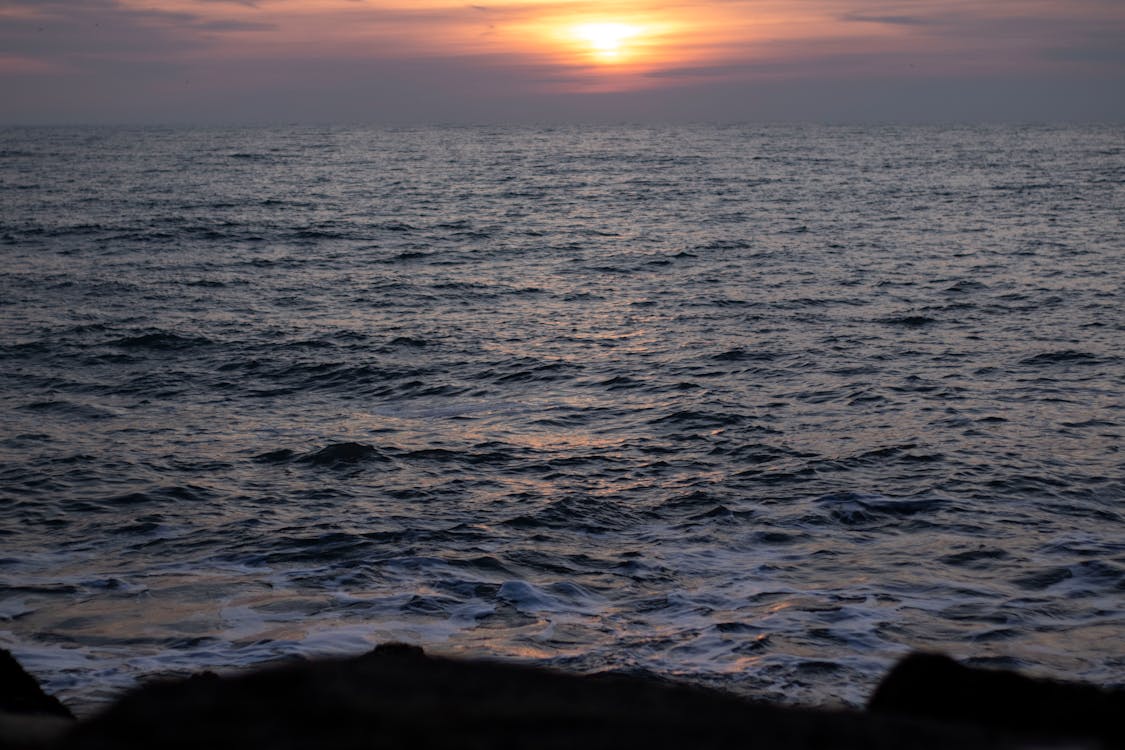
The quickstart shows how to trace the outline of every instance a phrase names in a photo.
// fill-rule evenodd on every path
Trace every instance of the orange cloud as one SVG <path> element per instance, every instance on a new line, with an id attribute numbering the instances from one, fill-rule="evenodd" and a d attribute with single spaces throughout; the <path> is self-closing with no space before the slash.
<path id="1" fill-rule="evenodd" d="M 289 44 L 294 51 L 332 51 L 318 45 L 331 44 L 373 55 L 400 54 L 406 50 L 419 54 L 522 54 L 576 62 L 582 55 L 566 38 L 566 29 L 583 24 L 618 24 L 635 26 L 644 32 L 636 36 L 637 58 L 673 62 L 705 55 L 707 50 L 726 52 L 735 49 L 753 58 L 756 44 L 804 40 L 866 43 L 932 39 L 941 28 L 985 27 L 996 33 L 1004 23 L 1066 21 L 1078 18 L 1122 21 L 1122 13 L 1104 0 L 1078 0 L 1065 6 L 1043 0 L 1002 0 L 987 4 L 957 0 L 904 2 L 819 0 L 802 1 L 754 0 L 643 2 L 635 0 L 507 0 L 469 4 L 434 0 L 166 0 L 159 5 L 162 11 L 203 16 L 217 21 L 271 24 L 275 30 L 256 41 L 244 38 L 251 48 Z M 121 5 L 140 11 L 152 7 L 150 0 L 121 0 Z M 943 44 L 956 44 L 957 38 L 943 35 Z M 1041 22 L 1036 33 L 1046 35 L 1049 29 Z"/>
<path id="2" fill-rule="evenodd" d="M 1020 70 L 1100 60 L 1102 65 L 1121 64 L 1113 55 L 1087 53 L 1082 40 L 1110 32 L 1118 42 L 1125 33 L 1125 15 L 1118 0 L 1073 0 L 1065 5 L 1048 0 L 997 0 L 991 3 L 963 0 L 667 0 L 658 3 L 635 0 L 480 0 L 475 4 L 429 0 L 163 0 L 155 10 L 151 0 L 103 0 L 83 7 L 79 0 L 0 0 L 0 18 L 31 22 L 64 8 L 81 8 L 87 16 L 99 12 L 126 17 L 130 28 L 152 31 L 161 44 L 136 44 L 133 58 L 191 61 L 270 61 L 471 59 L 486 64 L 556 72 L 527 79 L 529 88 L 598 91 L 680 85 L 696 80 L 756 79 L 803 75 L 891 74 L 911 69 L 938 74 Z M 15 51 L 29 70 L 37 56 L 24 49 Z M 113 45 L 98 54 L 114 55 Z"/>
<path id="3" fill-rule="evenodd" d="M 669 69 L 714 69 L 717 63 L 736 58 L 742 61 L 764 58 L 780 42 L 828 36 L 838 40 L 850 37 L 894 34 L 892 30 L 873 31 L 837 22 L 833 2 L 801 4 L 744 0 L 705 2 L 694 0 L 666 4 L 628 0 L 505 0 L 497 4 L 455 4 L 445 0 L 207 0 L 167 0 L 153 13 L 149 0 L 118 0 L 118 5 L 138 15 L 139 23 L 194 35 L 199 44 L 183 54 L 204 59 L 343 59 L 488 57 L 569 71 L 564 88 L 590 90 L 648 87 L 661 83 L 652 73 Z"/>

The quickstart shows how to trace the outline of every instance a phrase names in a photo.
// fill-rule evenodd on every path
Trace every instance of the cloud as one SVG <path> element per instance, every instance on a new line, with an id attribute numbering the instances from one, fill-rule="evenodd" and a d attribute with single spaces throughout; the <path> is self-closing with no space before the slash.
<path id="1" fill-rule="evenodd" d="M 1090 34 L 1082 38 L 1072 41 L 1069 45 L 1050 47 L 1043 50 L 1042 55 L 1046 60 L 1068 63 L 1090 63 L 1114 66 L 1125 66 L 1125 33 L 1102 32 Z"/>
<path id="2" fill-rule="evenodd" d="M 900 15 L 871 15 L 859 13 L 848 13 L 839 17 L 844 22 L 869 23 L 902 26 L 926 26 L 938 23 L 937 19 L 922 16 Z"/>
<path id="3" fill-rule="evenodd" d="M 206 21 L 193 19 L 188 22 L 192 28 L 204 31 L 273 31 L 278 28 L 277 24 L 265 22 L 247 21 L 231 19 Z"/>
<path id="4" fill-rule="evenodd" d="M 10 6 L 19 6 L 24 12 L 0 21 L 0 48 L 56 67 L 85 66 L 91 59 L 142 62 L 171 62 L 183 56 L 216 46 L 216 36 L 233 32 L 271 32 L 276 26 L 270 22 L 214 17 L 188 11 L 128 7 L 115 0 L 8 0 Z"/>
<path id="5" fill-rule="evenodd" d="M 652 78 L 681 79 L 725 77 L 763 70 L 762 64 L 741 63 L 743 64 L 736 64 L 693 66 L 659 69 L 646 72 L 645 76 Z"/>
<path id="6" fill-rule="evenodd" d="M 12 121 L 41 118 L 162 121 L 225 118 L 235 121 L 287 120 L 456 121 L 567 118 L 678 117 L 677 111 L 757 119 L 871 115 L 906 118 L 945 111 L 967 115 L 1007 111 L 1027 117 L 1038 92 L 1044 112 L 1112 112 L 1125 86 L 1125 7 L 1120 0 L 1068 0 L 1067 4 L 1020 0 L 683 0 L 646 3 L 633 0 L 468 0 L 0 0 L 0 118 Z M 576 19 L 614 14 L 659 28 L 644 43 L 644 60 L 631 71 L 596 65 L 559 32 Z M 928 104 L 913 87 L 934 97 Z M 879 106 L 879 95 L 897 98 Z"/>

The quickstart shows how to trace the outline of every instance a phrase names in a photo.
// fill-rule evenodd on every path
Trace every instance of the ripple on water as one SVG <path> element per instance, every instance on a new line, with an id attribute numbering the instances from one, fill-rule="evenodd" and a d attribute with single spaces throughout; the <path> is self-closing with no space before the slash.
<path id="1" fill-rule="evenodd" d="M 1117 178 L 1125 166 L 1114 128 L 695 128 L 294 129 L 137 131 L 31 130 L 7 133 L 0 193 L 5 209 L 3 388 L 9 422 L 0 438 L 0 641 L 65 697 L 89 708 L 140 676 L 242 666 L 299 653 L 359 651 L 380 640 L 408 640 L 442 652 L 519 658 L 569 669 L 648 672 L 790 701 L 860 703 L 894 655 L 918 647 L 1105 684 L 1120 682 L 1123 567 L 1120 440 L 1120 245 L 1109 231 L 1125 211 Z M 1029 221 L 1050 213 L 1050 238 L 1028 243 Z M 1027 169 L 1032 162 L 1052 177 L 1022 191 Z"/>

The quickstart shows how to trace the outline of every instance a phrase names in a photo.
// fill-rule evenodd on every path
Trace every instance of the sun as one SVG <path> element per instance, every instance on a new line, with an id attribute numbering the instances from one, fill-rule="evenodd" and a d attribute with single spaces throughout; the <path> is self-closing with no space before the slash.
<path id="1" fill-rule="evenodd" d="M 640 28 L 622 23 L 605 22 L 601 23 L 588 23 L 572 27 L 570 31 L 572 37 L 584 44 L 595 58 L 602 62 L 615 62 L 621 60 L 626 54 L 628 41 L 638 36 L 641 32 Z"/>

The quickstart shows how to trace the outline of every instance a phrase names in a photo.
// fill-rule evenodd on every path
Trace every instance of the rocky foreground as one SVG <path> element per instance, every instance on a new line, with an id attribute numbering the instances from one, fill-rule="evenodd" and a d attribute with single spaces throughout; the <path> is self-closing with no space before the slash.
<path id="1" fill-rule="evenodd" d="M 817 710 L 758 703 L 724 693 L 637 677 L 572 675 L 512 664 L 430 657 L 415 647 L 388 644 L 360 657 L 292 663 L 225 678 L 206 673 L 182 680 L 148 683 L 128 693 L 95 717 L 76 722 L 62 703 L 47 695 L 7 652 L 0 651 L 0 748 L 271 748 L 583 748 L 866 748 L 1125 748 L 1125 691 L 1106 691 L 1091 686 L 1034 680 L 1012 673 L 966 668 L 943 656 L 915 655 L 904 660 L 883 680 L 865 712 Z"/>

